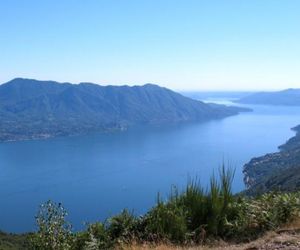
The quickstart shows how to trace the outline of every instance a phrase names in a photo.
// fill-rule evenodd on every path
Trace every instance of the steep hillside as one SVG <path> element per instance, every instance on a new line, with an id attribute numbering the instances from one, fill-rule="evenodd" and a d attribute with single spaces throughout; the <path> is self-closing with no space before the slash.
<path id="1" fill-rule="evenodd" d="M 293 129 L 298 133 L 283 145 L 279 147 L 280 151 L 276 153 L 266 154 L 265 156 L 254 158 L 248 163 L 244 167 L 244 175 L 245 173 L 244 181 L 248 188 L 247 193 L 251 194 L 255 194 L 274 190 L 287 191 L 291 191 L 300 190 L 300 125 Z"/>
<path id="2" fill-rule="evenodd" d="M 80 134 L 95 131 L 122 129 L 139 124 L 157 124 L 190 121 L 200 121 L 221 118 L 236 114 L 244 109 L 222 106 L 214 106 L 190 99 L 168 89 L 151 84 L 147 84 L 143 86 L 102 86 L 90 83 L 71 84 L 67 83 L 59 83 L 52 81 L 40 81 L 28 79 L 17 78 L 0 86 L 0 140 L 17 140 L 39 138 L 45 138 L 55 136 Z"/>

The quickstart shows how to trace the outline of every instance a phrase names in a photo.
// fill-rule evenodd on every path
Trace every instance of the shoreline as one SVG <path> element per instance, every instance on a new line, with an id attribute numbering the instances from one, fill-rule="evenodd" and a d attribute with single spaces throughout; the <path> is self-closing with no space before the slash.
<path id="1" fill-rule="evenodd" d="M 270 191 L 268 186 L 272 180 L 273 177 L 277 177 L 290 171 L 285 170 L 290 170 L 296 168 L 300 161 L 300 125 L 295 126 L 290 129 L 295 132 L 295 135 L 291 137 L 283 144 L 278 146 L 278 152 L 273 152 L 265 154 L 265 155 L 252 158 L 250 161 L 243 166 L 244 182 L 246 186 L 245 192 L 250 194 L 253 193 L 260 193 Z M 277 190 L 285 191 L 286 187 L 282 184 L 283 185 L 277 186 Z"/>

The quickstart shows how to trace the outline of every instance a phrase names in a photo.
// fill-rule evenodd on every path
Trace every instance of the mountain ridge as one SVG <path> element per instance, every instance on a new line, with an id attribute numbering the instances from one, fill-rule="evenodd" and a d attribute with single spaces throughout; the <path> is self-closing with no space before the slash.
<path id="1" fill-rule="evenodd" d="M 157 124 L 192 121 L 203 121 L 213 119 L 218 119 L 237 114 L 241 111 L 249 111 L 243 108 L 210 105 L 191 99 L 173 91 L 153 84 L 146 84 L 142 86 L 104 86 L 85 82 L 77 84 L 66 83 L 60 83 L 53 81 L 41 81 L 23 78 L 16 78 L 0 86 L 0 117 L 2 122 L 0 126 L 0 141 L 45 138 L 64 135 L 73 135 L 86 133 L 92 131 L 103 131 L 127 128 L 132 125 L 149 124 Z"/>
<path id="2" fill-rule="evenodd" d="M 280 91 L 266 92 L 260 92 L 251 94 L 237 100 L 234 102 L 245 104 L 251 104 L 272 105 L 277 105 L 296 106 L 300 106 L 300 89 L 291 88 Z"/>

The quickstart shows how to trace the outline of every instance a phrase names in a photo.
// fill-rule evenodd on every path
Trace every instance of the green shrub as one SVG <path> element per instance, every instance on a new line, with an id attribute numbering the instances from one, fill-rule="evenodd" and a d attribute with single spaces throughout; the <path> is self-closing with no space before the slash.
<path id="1" fill-rule="evenodd" d="M 230 204 L 234 200 L 231 189 L 234 172 L 230 170 L 226 170 L 224 166 L 220 169 L 219 180 L 213 176 L 210 182 L 210 189 L 205 191 L 197 179 L 190 181 L 186 188 L 182 193 L 178 192 L 178 188 L 173 187 L 168 201 L 166 203 L 159 201 L 155 207 L 151 209 L 145 217 L 146 233 L 153 239 L 164 240 L 168 240 L 172 242 L 180 242 L 191 241 L 195 242 L 202 241 L 209 235 L 220 236 L 224 235 L 227 227 L 227 218 L 232 212 Z"/>
<path id="2" fill-rule="evenodd" d="M 88 250 L 109 249 L 113 248 L 113 243 L 104 224 L 100 222 L 95 222 L 97 223 L 89 224 L 86 230 L 81 232 L 76 233 L 74 236 L 74 239 L 71 250 L 83 250 L 81 249 Z"/>
<path id="3" fill-rule="evenodd" d="M 56 250 L 65 250 L 71 248 L 72 239 L 71 226 L 66 220 L 67 212 L 60 203 L 57 204 L 49 201 L 39 207 L 40 208 L 36 217 L 36 221 L 38 228 L 38 232 L 30 237 L 31 246 L 33 249 Z"/>
<path id="4" fill-rule="evenodd" d="M 166 240 L 174 242 L 180 242 L 180 243 L 184 242 L 187 233 L 186 214 L 182 207 L 177 205 L 177 202 L 173 201 L 172 202 L 164 203 L 160 201 L 157 205 L 148 212 L 143 219 L 145 224 L 145 233 L 148 240 L 159 241 L 164 241 Z"/>
<path id="5" fill-rule="evenodd" d="M 134 239 L 135 239 L 137 233 L 138 233 L 137 229 L 139 221 L 133 214 L 128 211 L 128 210 L 124 209 L 120 214 L 115 216 L 108 219 L 108 224 L 107 229 L 108 233 L 112 239 L 114 239 L 120 243 L 128 243 Z"/>
<path id="6" fill-rule="evenodd" d="M 235 201 L 232 205 L 235 209 L 235 217 L 231 220 L 229 224 L 228 231 L 230 235 L 237 235 L 241 237 L 249 237 L 251 238 L 256 237 L 260 234 L 268 230 L 273 230 L 286 223 L 296 217 L 299 217 L 300 209 L 300 193 L 275 193 L 267 193 L 255 198 L 240 198 Z"/>
<path id="7" fill-rule="evenodd" d="M 79 232 L 74 234 L 74 240 L 71 249 L 74 250 L 80 250 L 84 249 L 87 244 L 88 240 L 89 242 L 91 238 L 89 233 L 87 229 L 86 231 Z"/>
<path id="8" fill-rule="evenodd" d="M 177 203 L 181 204 L 186 212 L 186 220 L 187 226 L 190 231 L 197 231 L 201 225 L 205 224 L 206 222 L 207 208 L 207 198 L 205 193 L 199 182 L 196 180 L 192 180 L 187 186 L 185 192 L 184 192 L 180 195 L 178 199 L 180 201 Z"/>
<path id="9" fill-rule="evenodd" d="M 117 246 L 134 242 L 142 242 L 146 241 L 155 242 L 165 241 L 177 244 L 194 243 L 202 242 L 209 238 L 233 239 L 239 241 L 255 238 L 266 231 L 275 229 L 296 217 L 300 217 L 300 193 L 269 193 L 256 197 L 250 197 L 233 195 L 231 189 L 234 173 L 231 169 L 227 170 L 222 166 L 219 173 L 219 178 L 212 176 L 209 187 L 205 191 L 197 179 L 190 181 L 184 190 L 180 192 L 178 188 L 173 186 L 167 201 L 163 201 L 158 197 L 157 204 L 141 217 L 137 217 L 125 209 L 119 214 L 110 218 L 104 223 L 99 223 L 90 224 L 85 231 L 72 234 L 70 225 L 65 220 L 66 212 L 60 204 L 56 204 L 49 201 L 41 207 L 37 217 L 37 222 L 39 229 L 31 239 L 33 249 L 58 249 L 86 250 L 101 249 L 112 249 Z"/>

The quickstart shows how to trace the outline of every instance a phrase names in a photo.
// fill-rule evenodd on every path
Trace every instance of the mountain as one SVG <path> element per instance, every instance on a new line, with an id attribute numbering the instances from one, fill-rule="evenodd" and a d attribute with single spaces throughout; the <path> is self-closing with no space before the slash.
<path id="1" fill-rule="evenodd" d="M 133 125 L 144 124 L 157 124 L 190 121 L 201 121 L 226 117 L 247 109 L 206 104 L 183 96 L 166 88 L 151 84 L 147 84 L 143 86 L 102 86 L 91 83 L 72 84 L 68 83 L 59 83 L 52 81 L 41 81 L 29 79 L 17 78 L 0 86 L 0 141 L 45 138 L 56 136 L 81 134 L 93 131 L 101 131 L 119 129 L 123 129 Z"/>
<path id="2" fill-rule="evenodd" d="M 236 102 L 246 104 L 252 104 L 273 105 L 280 105 L 295 106 L 299 106 L 300 104 L 300 89 L 286 89 L 286 90 L 275 92 L 261 92 L 252 94 L 244 97 L 236 101 Z"/>
<path id="3" fill-rule="evenodd" d="M 193 99 L 200 100 L 222 99 L 225 99 L 229 101 L 237 100 L 247 96 L 251 94 L 253 94 L 253 92 L 233 91 L 182 91 L 181 94 L 182 94 Z"/>
<path id="4" fill-rule="evenodd" d="M 291 191 L 300 190 L 300 125 L 292 129 L 294 129 L 297 132 L 295 136 L 290 139 L 283 145 L 279 147 L 280 152 L 268 154 L 264 156 L 251 159 L 251 161 L 244 166 L 244 181 L 248 189 L 245 193 L 252 194 L 257 194 L 262 193 L 268 191 L 276 190 L 285 191 Z"/>

